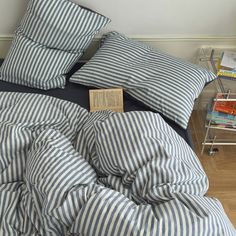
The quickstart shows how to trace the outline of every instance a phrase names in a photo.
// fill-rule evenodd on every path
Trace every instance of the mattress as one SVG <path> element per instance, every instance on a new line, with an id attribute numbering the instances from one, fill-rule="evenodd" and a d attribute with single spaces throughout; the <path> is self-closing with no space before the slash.
<path id="1" fill-rule="evenodd" d="M 19 85 L 6 82 L 0 80 L 0 91 L 5 92 L 13 92 L 32 93 L 48 95 L 78 104 L 85 109 L 89 110 L 89 89 L 91 88 L 85 86 L 69 82 L 69 79 L 71 75 L 83 65 L 83 63 L 79 63 L 75 65 L 67 76 L 67 83 L 65 89 L 42 90 Z M 124 108 L 125 112 L 134 111 L 150 111 L 150 108 L 144 105 L 140 102 L 134 99 L 127 94 L 124 94 Z M 171 120 L 162 115 L 164 119 L 180 136 L 184 138 L 187 143 L 193 148 L 193 145 L 191 137 L 191 132 L 188 128 L 186 130 L 182 128 L 177 124 Z M 2 64 L 3 60 L 0 60 L 0 65 Z"/>

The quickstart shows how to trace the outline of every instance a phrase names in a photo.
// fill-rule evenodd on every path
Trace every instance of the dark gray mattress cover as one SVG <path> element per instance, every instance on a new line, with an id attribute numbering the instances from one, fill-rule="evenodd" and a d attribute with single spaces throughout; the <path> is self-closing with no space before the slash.
<path id="1" fill-rule="evenodd" d="M 89 110 L 89 88 L 81 85 L 69 82 L 69 78 L 76 70 L 82 66 L 82 64 L 77 64 L 71 71 L 67 76 L 67 83 L 65 89 L 56 89 L 44 91 L 45 90 L 36 89 L 20 85 L 10 83 L 6 82 L 0 80 L 0 91 L 12 92 L 35 93 L 47 95 L 55 97 L 75 103 Z M 142 104 L 138 101 L 132 98 L 128 94 L 124 94 L 124 107 L 125 111 L 149 111 L 151 109 Z M 178 134 L 182 136 L 191 147 L 193 147 L 190 131 L 189 129 L 186 130 L 182 128 L 174 122 L 167 118 L 162 116 L 165 120 Z M 0 60 L 0 65 L 2 64 L 3 60 Z"/>

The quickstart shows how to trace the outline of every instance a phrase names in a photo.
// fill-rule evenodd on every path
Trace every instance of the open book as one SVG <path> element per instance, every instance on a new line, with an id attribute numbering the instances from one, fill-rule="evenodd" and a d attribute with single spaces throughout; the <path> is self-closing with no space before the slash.
<path id="1" fill-rule="evenodd" d="M 90 106 L 90 111 L 93 112 L 101 110 L 111 110 L 115 112 L 122 112 L 124 111 L 123 104 L 123 89 L 119 88 L 116 88 L 112 89 L 95 89 L 89 90 Z"/>

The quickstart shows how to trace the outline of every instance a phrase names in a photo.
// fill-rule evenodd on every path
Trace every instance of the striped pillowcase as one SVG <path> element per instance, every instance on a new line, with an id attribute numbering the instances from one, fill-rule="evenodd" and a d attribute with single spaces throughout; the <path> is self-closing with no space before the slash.
<path id="1" fill-rule="evenodd" d="M 0 70 L 0 79 L 9 82 L 14 83 L 45 90 L 56 88 L 64 88 L 65 84 L 65 74 L 70 70 L 72 65 L 77 61 L 79 54 L 67 51 L 51 49 L 30 39 L 26 37 L 22 34 L 17 34 L 14 38 L 10 51 L 7 56 Z"/>
<path id="2" fill-rule="evenodd" d="M 116 32 L 109 32 L 102 40 L 102 46 L 91 60 L 72 76 L 70 81 L 88 86 L 102 88 L 119 87 L 123 87 L 126 92 L 152 109 L 163 114 L 177 123 L 183 128 L 187 128 L 188 122 L 194 105 L 194 101 L 199 95 L 207 82 L 214 80 L 217 77 L 212 73 L 198 66 L 161 52 L 157 51 L 146 45 L 130 39 L 123 35 Z"/>
<path id="3" fill-rule="evenodd" d="M 59 87 L 64 88 L 66 82 L 65 77 L 75 63 L 84 52 L 97 32 L 110 21 L 108 18 L 97 13 L 84 8 L 67 0 L 30 0 L 26 13 L 20 23 L 16 30 L 13 42 L 9 52 L 0 70 L 0 79 L 6 81 L 46 90 Z"/>
<path id="4" fill-rule="evenodd" d="M 71 51 L 79 53 L 83 53 L 90 43 L 96 33 L 108 23 L 111 21 L 108 18 L 91 10 L 80 6 L 68 0 L 31 0 L 28 5 L 26 14 L 23 18 L 17 30 L 34 41 L 40 43 L 49 47 L 67 51 Z"/>

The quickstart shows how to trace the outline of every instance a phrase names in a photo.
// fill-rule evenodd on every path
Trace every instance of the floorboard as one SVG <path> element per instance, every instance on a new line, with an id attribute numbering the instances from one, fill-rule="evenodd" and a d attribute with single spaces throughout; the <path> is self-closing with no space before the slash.
<path id="1" fill-rule="evenodd" d="M 209 190 L 207 194 L 210 196 L 218 198 L 221 202 L 227 214 L 231 221 L 236 228 L 236 164 L 236 146 L 218 146 L 219 152 L 213 156 L 208 155 L 208 149 L 207 147 L 203 155 L 201 155 L 202 142 L 204 138 L 205 133 L 204 124 L 204 118 L 205 116 L 201 110 L 193 111 L 190 121 L 190 126 L 192 133 L 195 152 L 196 152 L 202 164 L 204 169 L 208 176 L 210 184 Z M 231 134 L 228 133 L 223 133 L 224 137 Z"/>

